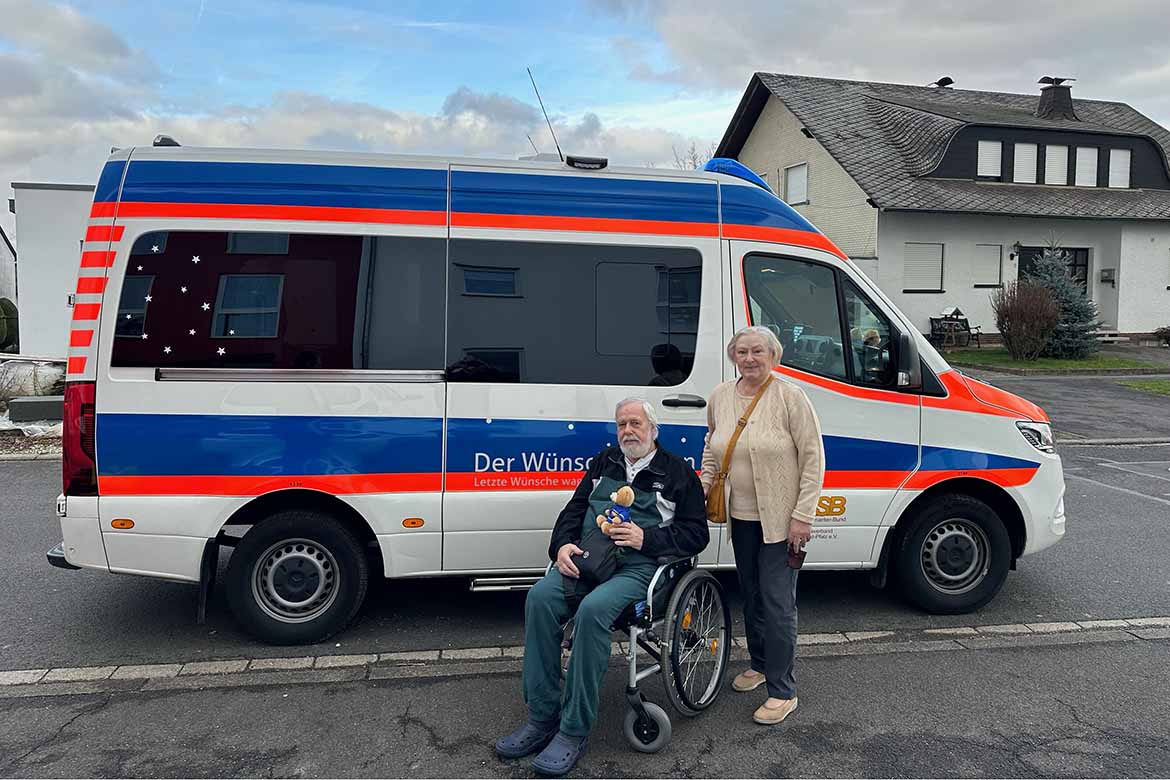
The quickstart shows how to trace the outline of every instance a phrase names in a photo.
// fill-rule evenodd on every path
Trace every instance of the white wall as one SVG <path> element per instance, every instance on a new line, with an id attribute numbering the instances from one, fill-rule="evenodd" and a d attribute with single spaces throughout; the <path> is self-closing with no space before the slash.
<path id="1" fill-rule="evenodd" d="M 866 194 L 820 143 L 803 135 L 800 122 L 777 97 L 771 95 L 736 159 L 765 177 L 770 186 L 783 197 L 783 168 L 804 162 L 808 165 L 807 203 L 793 207 L 826 235 L 850 257 L 863 258 L 876 256 L 877 224 L 877 210 L 868 204 Z"/>
<path id="2" fill-rule="evenodd" d="M 999 244 L 1003 246 L 1003 282 L 1014 281 L 1018 274 L 1018 262 L 1010 258 L 1013 244 L 1042 247 L 1054 236 L 1062 246 L 1089 249 L 1089 294 L 1101 307 L 1101 318 L 1123 332 L 1150 331 L 1158 318 L 1170 320 L 1166 287 L 1170 270 L 1170 223 L 1127 223 L 1104 220 L 1071 220 L 950 214 L 925 214 L 901 212 L 882 212 L 879 222 L 877 283 L 922 332 L 929 333 L 929 316 L 937 316 L 945 307 L 958 306 L 973 325 L 982 325 L 984 332 L 996 332 L 989 299 L 994 290 L 973 288 L 971 263 L 975 244 Z M 902 253 L 905 242 L 944 243 L 943 293 L 903 293 Z M 1099 282 L 1099 268 L 1116 267 L 1119 280 L 1117 292 Z M 1148 309 L 1161 305 L 1161 313 L 1139 310 L 1139 302 Z"/>
<path id="3" fill-rule="evenodd" d="M 93 187 L 81 185 L 45 185 L 13 182 L 16 207 L 16 244 L 19 248 L 20 269 L 17 293 L 20 321 L 21 353 L 26 355 L 61 358 L 66 356 L 71 312 L 67 305 L 67 296 L 75 290 L 80 258 L 80 244 L 85 232 L 93 197 Z"/>
<path id="4" fill-rule="evenodd" d="M 1118 270 L 1118 316 L 1117 329 L 1123 332 L 1149 332 L 1159 327 L 1170 325 L 1170 222 L 1128 222 L 1122 229 L 1120 239 L 1120 266 Z"/>

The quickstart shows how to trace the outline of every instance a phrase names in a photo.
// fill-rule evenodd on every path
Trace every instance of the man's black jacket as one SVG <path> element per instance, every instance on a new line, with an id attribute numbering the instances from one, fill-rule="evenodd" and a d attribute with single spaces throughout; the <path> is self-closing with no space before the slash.
<path id="1" fill-rule="evenodd" d="M 684 460 L 659 447 L 651 462 L 637 474 L 632 485 L 636 491 L 656 492 L 676 506 L 671 522 L 645 529 L 641 552 L 652 559 L 665 556 L 682 557 L 696 555 L 706 547 L 709 541 L 704 494 L 694 468 Z M 610 447 L 595 456 L 570 500 L 560 514 L 554 527 L 548 557 L 555 561 L 558 549 L 568 543 L 579 544 L 595 481 L 605 476 L 625 484 L 627 476 L 625 458 L 619 447 Z"/>

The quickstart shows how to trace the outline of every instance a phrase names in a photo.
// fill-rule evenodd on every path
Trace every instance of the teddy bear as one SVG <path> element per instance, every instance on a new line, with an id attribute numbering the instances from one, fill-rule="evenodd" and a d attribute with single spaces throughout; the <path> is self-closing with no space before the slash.
<path id="1" fill-rule="evenodd" d="M 635 496 L 633 488 L 627 485 L 610 494 L 613 505 L 606 509 L 603 514 L 598 515 L 596 521 L 602 532 L 608 536 L 613 526 L 620 523 L 630 521 L 630 507 L 634 504 Z"/>

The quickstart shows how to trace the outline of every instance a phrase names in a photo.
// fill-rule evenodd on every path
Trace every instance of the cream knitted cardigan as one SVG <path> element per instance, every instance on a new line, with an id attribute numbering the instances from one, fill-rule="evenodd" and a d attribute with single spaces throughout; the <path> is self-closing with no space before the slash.
<path id="1" fill-rule="evenodd" d="M 774 375 L 773 380 L 748 421 L 747 439 L 765 543 L 783 542 L 787 539 L 789 519 L 793 517 L 813 523 L 824 477 L 824 453 L 819 421 L 809 400 L 801 388 Z M 734 399 L 736 381 L 719 384 L 711 394 L 708 405 L 708 427 L 702 459 L 701 480 L 706 490 L 714 481 L 738 419 Z M 731 484 L 725 494 L 727 501 L 735 487 Z"/>

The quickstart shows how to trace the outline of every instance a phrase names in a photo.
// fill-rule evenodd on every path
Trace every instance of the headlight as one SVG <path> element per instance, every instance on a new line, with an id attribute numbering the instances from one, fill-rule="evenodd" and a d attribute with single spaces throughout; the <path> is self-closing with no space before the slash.
<path id="1" fill-rule="evenodd" d="M 1054 441 L 1050 423 L 1046 423 L 1027 421 L 1017 421 L 1016 424 L 1019 430 L 1026 440 L 1036 448 L 1042 451 L 1050 453 L 1054 452 Z"/>

